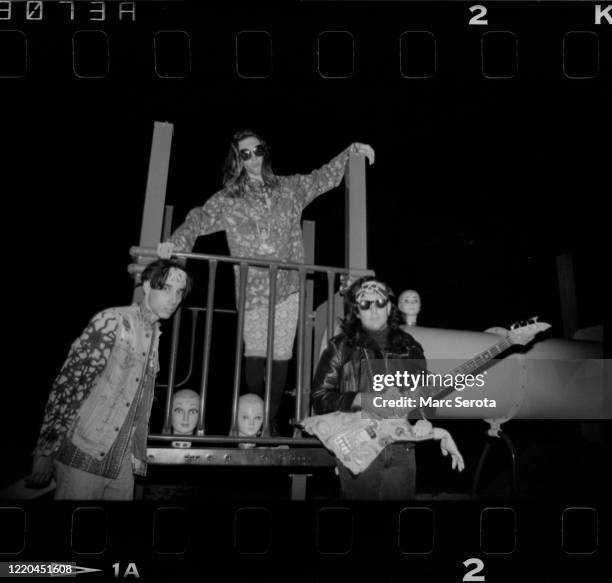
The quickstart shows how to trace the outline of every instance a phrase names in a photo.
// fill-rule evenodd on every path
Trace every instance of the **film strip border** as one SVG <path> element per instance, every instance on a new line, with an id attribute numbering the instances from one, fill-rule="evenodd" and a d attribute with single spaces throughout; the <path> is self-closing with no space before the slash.
<path id="1" fill-rule="evenodd" d="M 455 76 L 503 80 L 546 77 L 575 80 L 610 77 L 612 5 L 595 3 L 513 4 L 347 2 L 343 3 L 229 3 L 223 6 L 192 2 L 0 2 L 0 7 L 0 78 L 44 78 L 111 79 L 129 78 L 170 80 L 197 77 L 255 80 L 321 79 L 336 83 L 353 79 L 424 80 Z"/>
<path id="2" fill-rule="evenodd" d="M 527 574 L 546 573 L 548 581 L 603 581 L 610 561 L 610 508 L 553 504 L 491 505 L 456 502 L 408 507 L 395 504 L 341 505 L 276 503 L 272 505 L 211 502 L 204 504 L 154 506 L 149 504 L 66 505 L 61 503 L 0 508 L 0 519 L 3 525 L 0 552 L 0 577 L 12 566 L 48 562 L 104 571 L 117 577 L 138 574 L 146 580 L 168 580 L 195 572 L 238 574 L 263 565 L 270 577 L 283 574 L 279 564 L 293 563 L 292 581 L 323 581 L 337 569 L 348 575 L 374 571 L 382 581 L 401 581 L 407 576 L 431 576 L 434 581 L 507 581 L 532 580 Z"/>

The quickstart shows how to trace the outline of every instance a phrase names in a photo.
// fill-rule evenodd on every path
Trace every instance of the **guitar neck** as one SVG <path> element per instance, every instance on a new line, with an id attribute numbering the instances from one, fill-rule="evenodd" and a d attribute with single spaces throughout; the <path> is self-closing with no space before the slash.
<path id="1" fill-rule="evenodd" d="M 442 376 L 447 378 L 451 376 L 464 375 L 470 374 L 482 368 L 497 356 L 514 344 L 506 338 L 450 371 L 442 374 Z M 442 387 L 434 385 L 420 385 L 415 392 L 418 397 L 432 396 L 436 398 L 441 398 L 455 391 L 454 386 L 446 387 Z"/>

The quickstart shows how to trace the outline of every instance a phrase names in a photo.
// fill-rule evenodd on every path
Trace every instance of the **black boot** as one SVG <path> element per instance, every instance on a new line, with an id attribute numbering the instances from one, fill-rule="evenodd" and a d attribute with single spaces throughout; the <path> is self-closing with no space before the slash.
<path id="1" fill-rule="evenodd" d="M 280 407 L 285 388 L 289 362 L 288 360 L 273 360 L 272 379 L 270 409 L 270 423 L 271 435 L 278 435 L 276 417 Z"/>
<path id="2" fill-rule="evenodd" d="M 264 397 L 265 381 L 264 375 L 265 357 L 245 357 L 245 377 L 247 388 L 247 392 L 256 394 L 263 399 Z"/>

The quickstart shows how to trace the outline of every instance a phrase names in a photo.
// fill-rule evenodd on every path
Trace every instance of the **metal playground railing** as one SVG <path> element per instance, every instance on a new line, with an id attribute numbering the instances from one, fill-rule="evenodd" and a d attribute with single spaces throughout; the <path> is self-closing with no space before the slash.
<path id="1" fill-rule="evenodd" d="M 337 312 L 335 290 L 341 276 L 373 275 L 372 271 L 293 263 L 195 253 L 174 253 L 175 258 L 194 260 L 207 265 L 208 281 L 206 293 L 201 306 L 186 308 L 192 312 L 192 331 L 190 339 L 188 373 L 178 384 L 176 380 L 182 308 L 173 317 L 168 375 L 165 394 L 164 420 L 162 432 L 149 434 L 148 460 L 153 464 L 246 465 L 292 466 L 306 468 L 332 465 L 332 458 L 317 439 L 302 436 L 301 430 L 295 426 L 291 437 L 270 436 L 270 410 L 272 375 L 272 366 L 266 366 L 264 408 L 264 420 L 260 437 L 240 437 L 237 430 L 238 406 L 241 385 L 244 319 L 248 267 L 267 268 L 270 273 L 267 350 L 267 362 L 272 362 L 277 273 L 281 270 L 297 270 L 299 282 L 299 305 L 295 362 L 295 394 L 293 420 L 298 421 L 309 415 L 312 372 L 316 367 L 319 351 L 313 348 L 315 333 L 313 302 L 314 283 L 317 279 L 327 287 L 327 299 L 324 318 L 319 320 L 325 327 L 324 334 L 328 341 L 333 333 Z M 214 336 L 213 315 L 218 312 L 234 312 L 215 307 L 215 293 L 217 282 L 217 269 L 220 263 L 230 263 L 238 270 L 238 300 L 234 347 L 234 364 L 231 377 L 232 393 L 231 425 L 227 435 L 214 435 L 207 431 L 206 420 L 212 345 Z M 173 391 L 179 386 L 186 384 L 193 374 L 196 333 L 195 321 L 201 312 L 205 313 L 201 367 L 199 417 L 194 436 L 173 435 L 170 422 Z M 133 246 L 130 253 L 137 258 L 156 258 L 155 250 Z M 137 276 L 144 266 L 135 263 L 130 266 L 131 273 Z M 247 442 L 260 446 L 249 449 L 238 448 L 238 444 Z M 294 496 L 300 497 L 294 480 Z"/>

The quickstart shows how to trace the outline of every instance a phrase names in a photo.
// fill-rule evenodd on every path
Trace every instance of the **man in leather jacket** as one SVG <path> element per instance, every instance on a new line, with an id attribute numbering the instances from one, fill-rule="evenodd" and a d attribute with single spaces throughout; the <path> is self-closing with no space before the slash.
<path id="1" fill-rule="evenodd" d="M 134 474 L 144 475 L 146 471 L 146 442 L 156 374 L 158 370 L 159 321 L 171 317 L 191 285 L 190 278 L 178 262 L 164 259 L 151 262 L 142 273 L 144 297 L 141 303 L 104 310 L 94 316 L 79 338 L 73 343 L 68 356 L 52 388 L 45 410 L 44 420 L 35 450 L 32 471 L 28 481 L 33 486 L 44 485 L 54 474 L 57 483 L 54 499 L 94 500 L 133 500 Z"/>
<path id="2" fill-rule="evenodd" d="M 406 393 L 396 386 L 388 387 L 381 393 L 373 392 L 374 375 L 392 374 L 397 371 L 422 372 L 426 364 L 422 346 L 410 335 L 402 330 L 403 318 L 394 302 L 394 294 L 388 285 L 371 277 L 363 277 L 354 282 L 347 291 L 345 297 L 346 315 L 341 327 L 342 333 L 334 337 L 321 356 L 314 380 L 311 398 L 315 414 L 324 414 L 336 411 L 352 412 L 362 410 L 368 415 L 383 416 L 408 415 L 409 419 L 417 420 L 413 430 L 419 436 L 432 431 L 432 425 L 425 417 L 425 411 L 418 409 L 410 411 L 406 408 L 382 408 L 375 406 L 374 397 L 380 396 L 397 403 Z M 416 471 L 414 443 L 394 443 L 386 446 L 370 466 L 358 475 L 353 475 L 343 464 L 337 463 L 342 497 L 349 499 L 407 500 L 415 497 Z"/>

